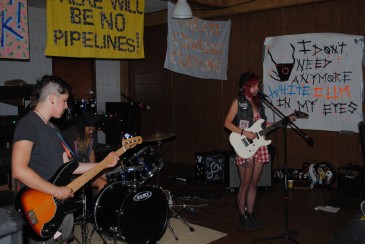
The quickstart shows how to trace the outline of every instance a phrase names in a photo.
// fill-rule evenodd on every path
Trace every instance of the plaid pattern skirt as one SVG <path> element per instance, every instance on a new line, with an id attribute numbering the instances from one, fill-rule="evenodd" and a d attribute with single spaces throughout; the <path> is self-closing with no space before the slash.
<path id="1" fill-rule="evenodd" d="M 267 146 L 263 146 L 259 147 L 255 154 L 252 157 L 246 160 L 248 160 L 254 158 L 255 160 L 255 162 L 264 163 L 268 163 L 270 160 L 270 155 Z M 246 159 L 243 158 L 237 155 L 236 158 L 236 164 L 239 165 L 244 164 Z"/>

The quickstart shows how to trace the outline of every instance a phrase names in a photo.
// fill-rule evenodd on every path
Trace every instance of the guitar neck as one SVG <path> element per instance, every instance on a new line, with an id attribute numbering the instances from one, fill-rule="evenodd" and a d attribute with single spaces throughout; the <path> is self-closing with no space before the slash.
<path id="1" fill-rule="evenodd" d="M 74 193 L 78 190 L 103 170 L 108 167 L 109 164 L 113 162 L 115 156 L 111 155 L 106 156 L 104 159 L 89 170 L 85 173 L 81 175 L 67 185 L 67 187 L 72 189 Z M 128 144 L 124 144 L 124 146 L 117 150 L 115 153 L 118 157 L 120 156 L 127 151 L 127 149 L 131 148 L 132 146 Z"/>
<path id="2" fill-rule="evenodd" d="M 278 128 L 287 123 L 289 118 L 287 117 L 285 117 L 285 118 L 275 123 L 264 129 L 259 132 L 260 137 L 261 136 L 264 136 L 274 130 Z"/>

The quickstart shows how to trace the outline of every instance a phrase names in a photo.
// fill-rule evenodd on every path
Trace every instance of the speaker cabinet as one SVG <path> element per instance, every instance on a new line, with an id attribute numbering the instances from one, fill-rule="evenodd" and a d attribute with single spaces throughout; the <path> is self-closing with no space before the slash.
<path id="1" fill-rule="evenodd" d="M 10 115 L 8 116 L 0 116 L 0 148 L 7 148 L 11 147 L 12 143 L 13 135 L 15 130 L 16 124 L 21 117 L 16 115 Z"/>
<path id="2" fill-rule="evenodd" d="M 227 162 L 228 161 L 225 165 L 225 175 L 224 179 L 225 185 L 228 189 L 237 188 L 239 187 L 240 183 L 240 181 L 238 169 L 236 165 L 236 155 L 232 152 L 228 153 L 227 152 L 228 158 Z M 258 186 L 266 187 L 272 185 L 271 176 L 271 159 L 270 162 L 264 165 L 264 166 L 260 179 L 258 183 Z"/>
<path id="3" fill-rule="evenodd" d="M 264 187 L 271 186 L 272 184 L 271 178 L 272 174 L 271 172 L 272 164 L 270 159 L 269 163 L 268 163 L 264 165 L 262 173 L 260 179 L 258 183 L 258 186 Z"/>
<path id="4" fill-rule="evenodd" d="M 240 180 L 238 170 L 236 166 L 236 161 L 235 159 L 236 155 L 232 152 L 227 152 L 227 162 L 225 165 L 225 170 L 224 168 L 225 175 L 224 180 L 225 186 L 229 189 L 234 188 L 238 188 L 240 184 Z"/>
<path id="5" fill-rule="evenodd" d="M 196 176 L 198 180 L 205 183 L 212 182 L 223 182 L 224 178 L 224 166 L 226 159 L 222 152 L 215 151 L 211 151 L 213 152 L 208 152 L 196 153 L 195 156 L 195 168 Z"/>
<path id="6" fill-rule="evenodd" d="M 362 168 L 360 167 L 344 167 L 338 169 L 338 190 L 341 192 L 353 194 L 357 194 L 357 195 L 361 193 L 362 179 Z"/>

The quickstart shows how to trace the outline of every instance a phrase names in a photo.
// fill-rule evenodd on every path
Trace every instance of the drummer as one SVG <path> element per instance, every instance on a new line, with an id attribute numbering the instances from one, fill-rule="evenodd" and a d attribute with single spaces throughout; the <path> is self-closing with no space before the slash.
<path id="1" fill-rule="evenodd" d="M 62 131 L 65 140 L 71 151 L 70 154 L 73 154 L 73 159 L 79 162 L 84 162 L 96 163 L 95 149 L 97 145 L 97 134 L 96 132 L 97 126 L 100 121 L 99 117 L 91 112 L 85 112 L 84 114 L 76 118 L 76 122 L 74 126 L 68 128 Z M 92 180 L 91 184 L 92 188 L 96 188 L 98 192 L 107 184 L 105 174 L 101 173 Z"/>

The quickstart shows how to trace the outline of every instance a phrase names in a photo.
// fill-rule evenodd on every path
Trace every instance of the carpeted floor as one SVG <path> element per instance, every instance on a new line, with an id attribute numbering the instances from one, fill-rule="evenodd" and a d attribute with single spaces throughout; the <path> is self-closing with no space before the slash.
<path id="1" fill-rule="evenodd" d="M 205 244 L 219 239 L 227 235 L 221 232 L 200 226 L 188 223 L 188 225 L 192 227 L 195 231 L 191 231 L 188 226 L 185 225 L 184 222 L 176 218 L 169 218 L 169 224 L 178 240 L 176 240 L 171 230 L 167 227 L 164 234 L 158 243 L 161 244 L 174 244 L 172 243 L 181 244 L 192 244 L 190 243 L 199 244 Z M 88 224 L 88 230 L 89 236 L 91 235 L 91 238 L 88 239 L 87 243 L 97 244 L 98 243 L 103 243 L 101 238 L 95 231 L 92 235 L 93 227 L 91 224 Z M 74 232 L 75 236 L 75 241 L 72 243 L 82 243 L 81 226 L 76 224 Z M 104 237 L 105 241 L 109 244 L 114 243 L 114 240 L 110 238 L 108 239 Z M 117 243 L 126 243 L 121 240 L 117 240 Z"/>

